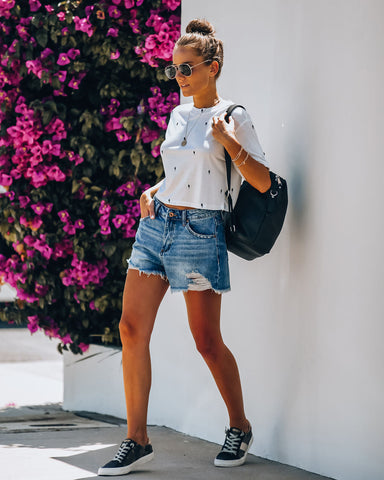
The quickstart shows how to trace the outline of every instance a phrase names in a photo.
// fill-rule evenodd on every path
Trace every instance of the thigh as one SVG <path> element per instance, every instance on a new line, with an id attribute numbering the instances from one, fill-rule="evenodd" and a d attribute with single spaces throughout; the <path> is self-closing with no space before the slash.
<path id="1" fill-rule="evenodd" d="M 150 334 L 152 330 L 158 308 L 167 290 L 169 285 L 167 281 L 159 275 L 148 275 L 133 269 L 129 269 L 127 273 L 123 296 L 122 314 L 121 323 L 131 327 L 144 333 Z"/>
<path id="2" fill-rule="evenodd" d="M 187 308 L 189 325 L 193 336 L 197 343 L 209 343 L 220 340 L 221 341 L 220 321 L 221 305 L 221 294 L 216 293 L 212 290 L 206 290 L 202 291 L 190 291 L 184 292 L 184 296 Z"/>

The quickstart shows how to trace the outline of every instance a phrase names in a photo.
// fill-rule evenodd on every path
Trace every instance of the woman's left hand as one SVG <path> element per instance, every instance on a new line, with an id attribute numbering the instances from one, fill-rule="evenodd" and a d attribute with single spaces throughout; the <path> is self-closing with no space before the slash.
<path id="1" fill-rule="evenodd" d="M 234 120 L 230 116 L 228 124 L 225 120 L 226 113 L 224 113 L 217 117 L 212 117 L 212 134 L 214 138 L 224 146 L 229 142 L 234 139 L 236 139 L 235 133 L 235 129 Z"/>

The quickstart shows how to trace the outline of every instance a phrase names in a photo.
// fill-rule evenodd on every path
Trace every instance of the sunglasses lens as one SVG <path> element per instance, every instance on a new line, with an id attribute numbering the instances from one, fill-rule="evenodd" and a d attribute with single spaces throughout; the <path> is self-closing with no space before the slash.
<path id="1" fill-rule="evenodd" d="M 191 67 L 187 64 L 180 64 L 179 66 L 179 70 L 182 75 L 185 76 L 191 76 L 192 72 L 192 71 Z"/>
<path id="2" fill-rule="evenodd" d="M 177 70 L 175 66 L 171 65 L 165 68 L 165 72 L 166 76 L 170 79 L 174 79 L 176 76 Z"/>

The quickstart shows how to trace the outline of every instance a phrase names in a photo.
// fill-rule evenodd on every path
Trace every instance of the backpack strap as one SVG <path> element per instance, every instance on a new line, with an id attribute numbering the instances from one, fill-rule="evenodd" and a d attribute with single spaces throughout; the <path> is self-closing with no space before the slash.
<path id="1" fill-rule="evenodd" d="M 230 156 L 228 152 L 224 149 L 226 165 L 227 183 L 228 188 L 227 191 L 227 195 L 228 205 L 230 217 L 230 231 L 233 232 L 236 230 L 235 220 L 233 210 L 233 203 L 231 193 L 231 171 L 232 161 Z M 229 122 L 229 118 L 235 108 L 239 107 L 245 109 L 242 105 L 236 104 L 232 104 L 227 108 L 225 117 L 224 117 L 227 123 Z"/>

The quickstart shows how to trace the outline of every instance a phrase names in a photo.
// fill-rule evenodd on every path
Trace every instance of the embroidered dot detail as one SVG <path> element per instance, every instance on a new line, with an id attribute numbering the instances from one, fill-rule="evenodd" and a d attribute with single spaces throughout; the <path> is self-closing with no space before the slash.
<path id="1" fill-rule="evenodd" d="M 174 167 L 175 172 L 176 171 L 176 167 Z"/>
<path id="2" fill-rule="evenodd" d="M 208 174 L 212 173 L 210 172 L 212 171 L 208 170 Z"/>
<path id="3" fill-rule="evenodd" d="M 209 124 L 207 123 L 209 122 L 205 122 L 205 125 Z"/>
<path id="4" fill-rule="evenodd" d="M 195 154 L 195 151 L 193 151 L 193 154 Z"/>
<path id="5" fill-rule="evenodd" d="M 220 189 L 220 193 L 224 192 L 222 191 L 224 190 Z"/>
<path id="6" fill-rule="evenodd" d="M 203 207 L 203 203 L 201 203 L 201 207 Z"/>
<path id="7" fill-rule="evenodd" d="M 177 121 L 176 125 L 180 124 L 178 123 Z"/>
<path id="8" fill-rule="evenodd" d="M 255 128 L 253 124 L 252 127 L 253 130 Z"/>
<path id="9" fill-rule="evenodd" d="M 188 188 L 190 188 L 190 185 L 188 183 Z"/>

